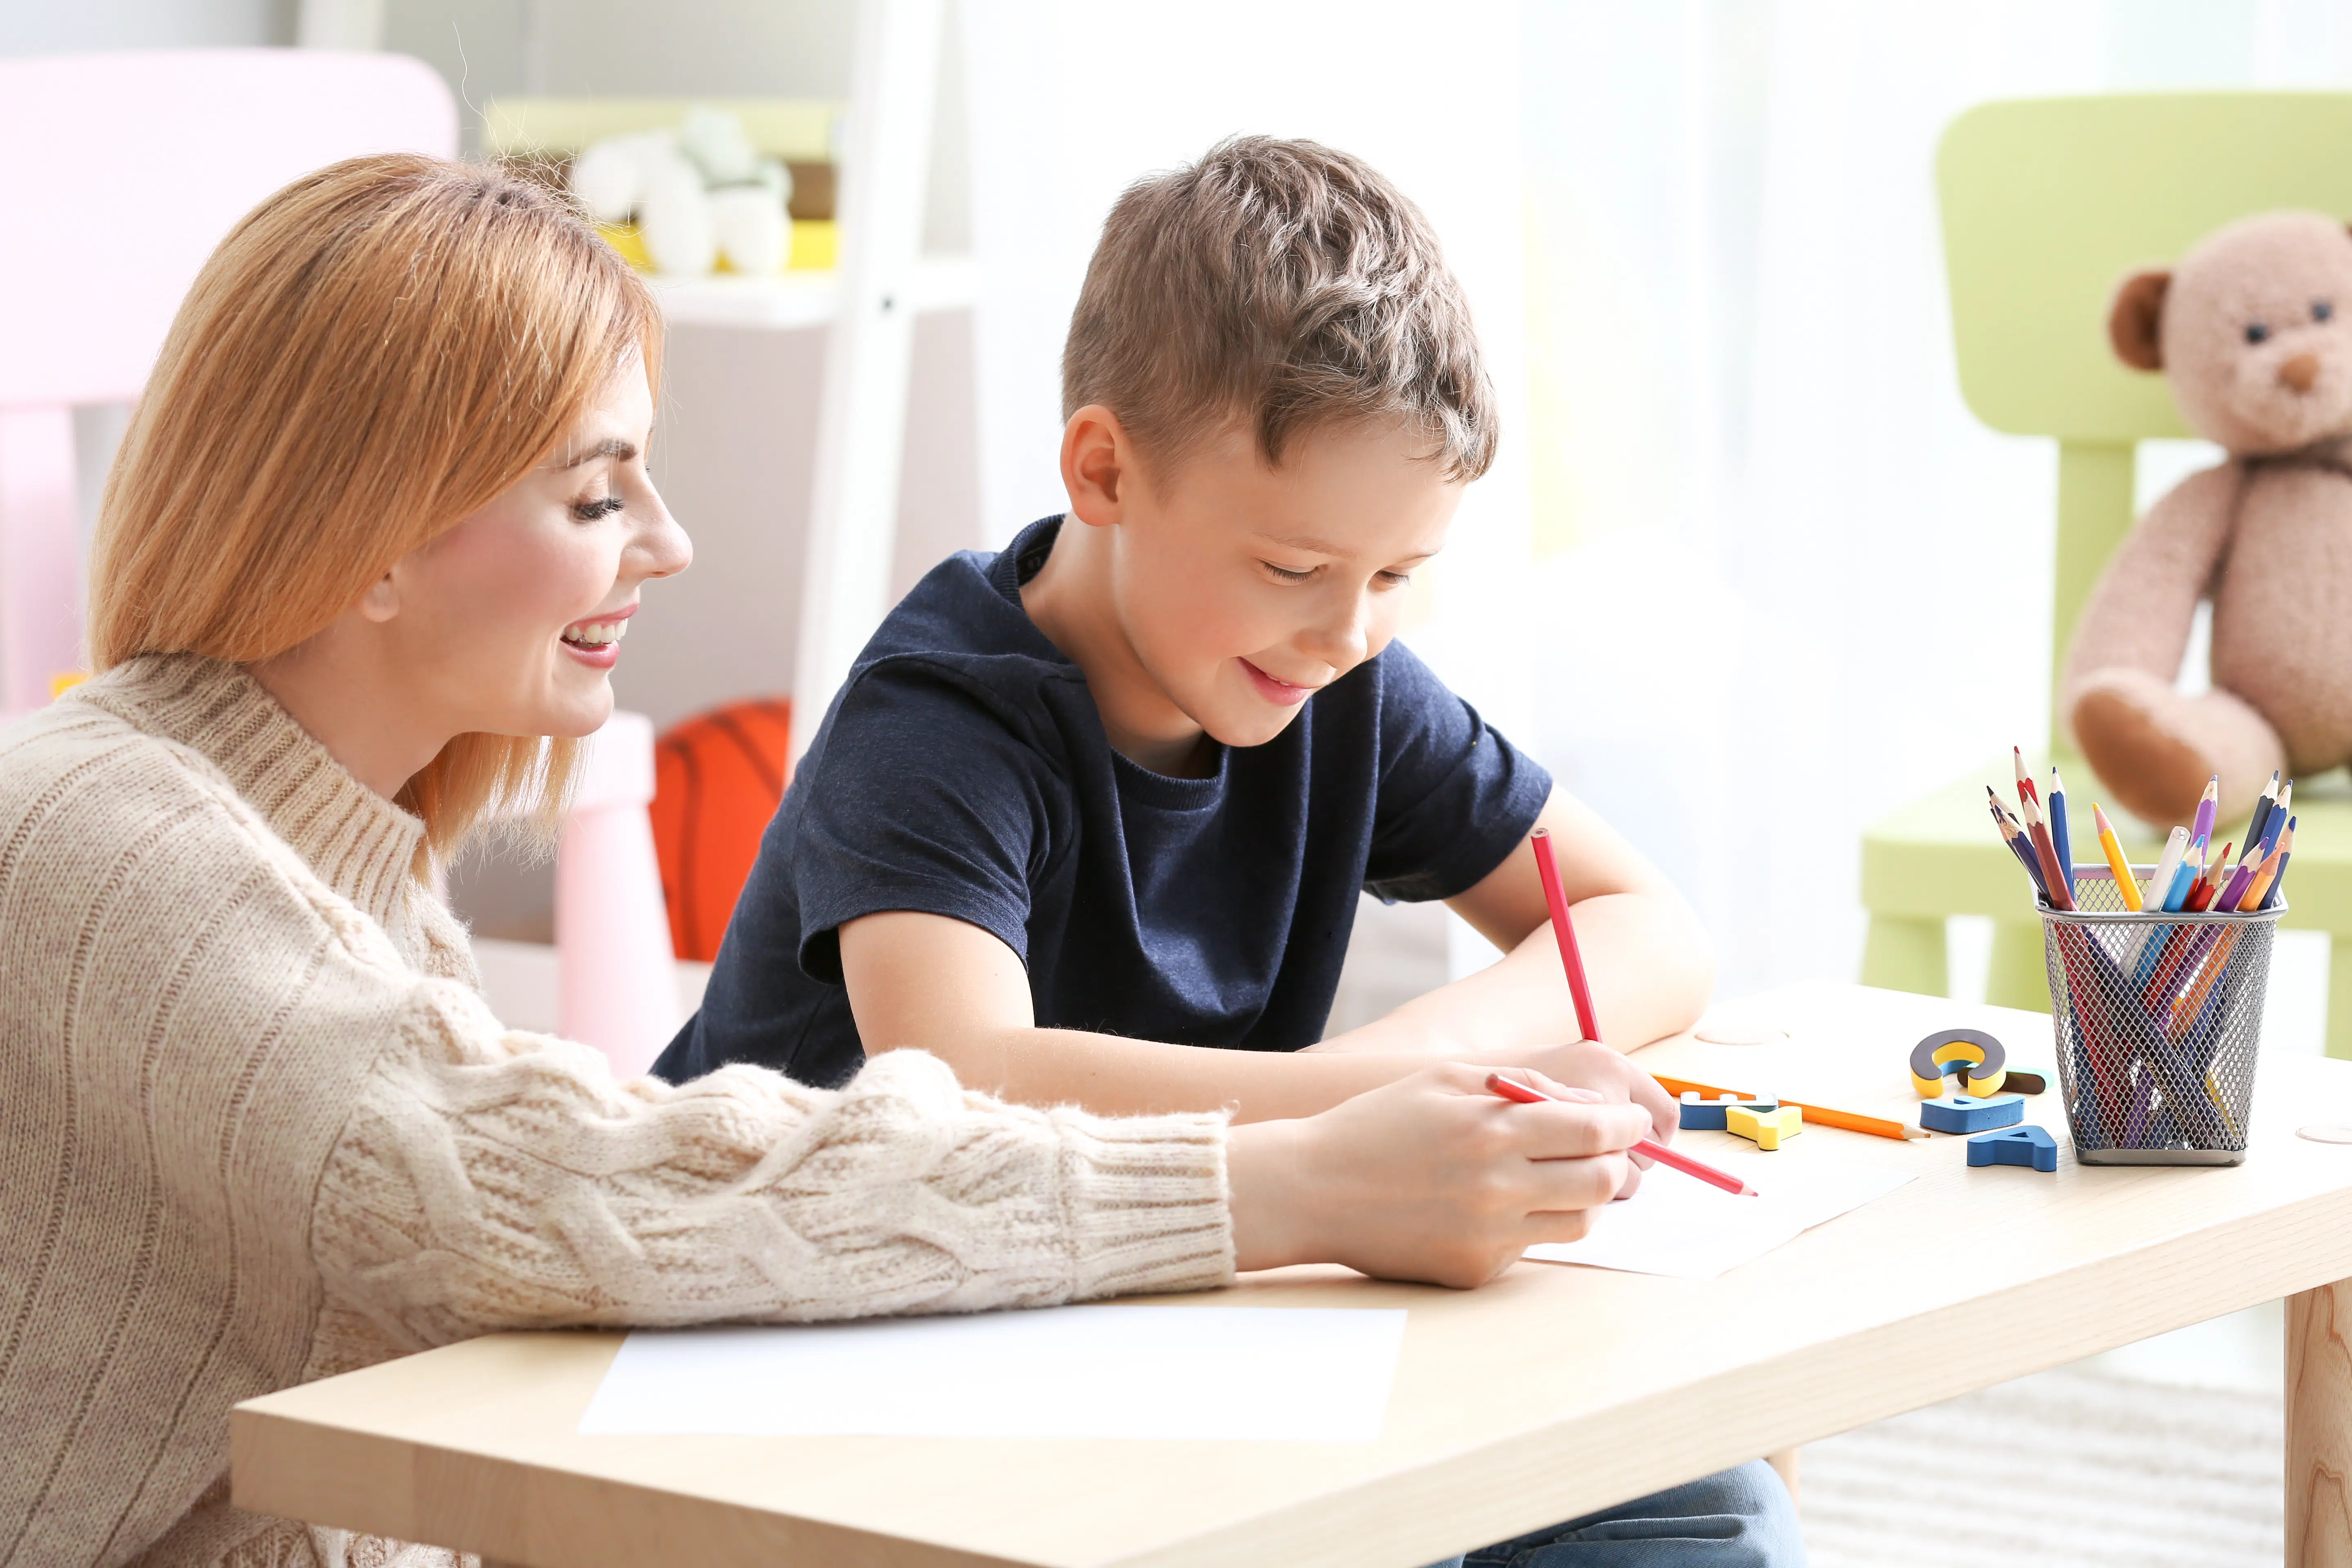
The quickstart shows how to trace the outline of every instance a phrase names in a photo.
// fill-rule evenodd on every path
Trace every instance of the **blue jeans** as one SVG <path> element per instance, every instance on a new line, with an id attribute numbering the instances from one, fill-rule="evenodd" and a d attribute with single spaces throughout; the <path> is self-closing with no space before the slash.
<path id="1" fill-rule="evenodd" d="M 1627 1503 L 1445 1560 L 1431 1568 L 1803 1568 L 1805 1555 L 1795 1507 L 1779 1475 L 1760 1459 Z"/>

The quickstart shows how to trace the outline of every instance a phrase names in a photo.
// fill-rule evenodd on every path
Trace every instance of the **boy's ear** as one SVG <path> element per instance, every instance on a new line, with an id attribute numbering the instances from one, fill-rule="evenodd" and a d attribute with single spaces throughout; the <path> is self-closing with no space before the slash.
<path id="1" fill-rule="evenodd" d="M 2126 364 L 2144 371 L 2161 371 L 2163 364 L 2160 326 L 2162 308 L 2171 278 L 2169 269 L 2147 269 L 2128 275 L 2118 287 L 2111 306 L 2108 326 L 2110 340 L 2116 356 Z"/>
<path id="2" fill-rule="evenodd" d="M 1070 515 L 1091 526 L 1111 526 L 1119 522 L 1127 486 L 1133 481 L 1131 445 L 1121 423 L 1111 410 L 1102 405 L 1088 405 L 1073 413 L 1066 423 L 1061 456 L 1062 475 L 1070 504 Z"/>

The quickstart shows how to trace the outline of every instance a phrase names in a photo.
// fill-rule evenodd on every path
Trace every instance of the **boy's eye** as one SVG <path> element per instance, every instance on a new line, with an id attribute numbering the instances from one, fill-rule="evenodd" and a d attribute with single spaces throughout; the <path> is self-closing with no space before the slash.
<path id="1" fill-rule="evenodd" d="M 623 510 L 625 503 L 618 495 L 611 495 L 588 501 L 574 503 L 572 510 L 575 518 L 583 522 L 593 522 Z"/>
<path id="2" fill-rule="evenodd" d="M 1286 583 L 1304 583 L 1313 576 L 1314 569 L 1297 570 L 1285 568 L 1269 562 L 1261 562 L 1261 565 L 1277 580 Z"/>
<path id="3" fill-rule="evenodd" d="M 2331 320 L 2333 312 L 2332 301 L 2323 300 L 2314 301 L 2311 307 L 2312 319 L 2316 322 L 2326 322 Z"/>
<path id="4" fill-rule="evenodd" d="M 1392 588 L 1406 586 L 1411 581 L 1411 574 L 1391 571 L 1381 571 L 1376 574 L 1385 586 Z"/>

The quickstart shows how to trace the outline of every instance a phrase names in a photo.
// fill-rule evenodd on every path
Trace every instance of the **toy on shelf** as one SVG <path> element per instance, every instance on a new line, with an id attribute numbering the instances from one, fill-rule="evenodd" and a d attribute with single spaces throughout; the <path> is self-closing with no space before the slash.
<path id="1" fill-rule="evenodd" d="M 2109 559 L 2079 618 L 2058 697 L 2063 723 L 2112 797 L 2151 824 L 2186 818 L 2210 777 L 2220 776 L 2219 820 L 2240 821 L 2256 805 L 2255 787 L 2274 771 L 2311 777 L 2352 761 L 2352 564 L 2335 542 L 2352 528 L 2352 237 L 2342 220 L 2315 212 L 2273 212 L 2225 226 L 2192 247 L 2176 268 L 2137 271 L 2122 281 L 2112 301 L 2108 331 L 2115 353 L 2130 367 L 2164 374 L 2184 423 L 2226 450 L 2226 460 L 2186 478 L 2153 505 Z M 2195 609 L 2210 598 L 2210 690 L 2190 696 L 2176 685 Z"/>
<path id="2" fill-rule="evenodd" d="M 2023 1100 L 2021 1095 L 2006 1094 L 1987 1098 L 1955 1092 L 1922 1102 L 1920 1122 L 1928 1131 L 1957 1134 L 1969 1134 L 2016 1124 L 2023 1120 Z"/>
<path id="3" fill-rule="evenodd" d="M 633 220 L 655 268 L 666 275 L 695 277 L 709 273 L 722 256 L 735 272 L 763 276 L 782 271 L 790 251 L 791 231 L 787 209 L 793 183 L 782 162 L 758 153 L 738 117 L 722 110 L 697 106 L 678 128 L 614 135 L 590 144 L 572 161 L 567 180 L 571 192 L 600 224 L 617 225 Z"/>
<path id="4" fill-rule="evenodd" d="M 1998 1094 L 2004 1086 L 2006 1052 L 2000 1039 L 1982 1031 L 1961 1028 L 1932 1033 L 1915 1045 L 1910 1058 L 1910 1070 L 1915 1089 L 1922 1098 L 1932 1099 L 1946 1093 L 1948 1078 L 1959 1077 L 1963 1080 L 1960 1087 L 1967 1094 L 1981 1098 Z"/>
<path id="5" fill-rule="evenodd" d="M 2044 1173 L 2054 1173 L 2057 1163 L 2057 1144 L 2053 1135 L 2038 1125 L 2020 1124 L 1970 1138 L 1967 1146 L 1967 1162 L 1969 1166 L 2016 1165 Z"/>
<path id="6" fill-rule="evenodd" d="M 1774 1097 L 1745 1097 L 1727 1091 L 1711 1100 L 1703 1097 L 1697 1090 L 1687 1090 L 1680 1095 L 1678 1104 L 1680 1130 L 1727 1130 L 1727 1115 L 1730 1110 L 1739 1109 L 1754 1111 L 1770 1111 L 1779 1109 L 1780 1101 Z"/>
<path id="7" fill-rule="evenodd" d="M 1755 1142 L 1760 1151 L 1776 1151 L 1784 1140 L 1797 1135 L 1803 1131 L 1802 1112 L 1795 1105 L 1775 1105 L 1768 1107 L 1731 1106 L 1726 1111 L 1725 1131 Z"/>

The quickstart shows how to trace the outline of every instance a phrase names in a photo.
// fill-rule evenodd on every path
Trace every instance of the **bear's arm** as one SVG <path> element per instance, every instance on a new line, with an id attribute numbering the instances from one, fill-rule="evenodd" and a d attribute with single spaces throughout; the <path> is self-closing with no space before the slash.
<path id="1" fill-rule="evenodd" d="M 2061 712 L 2071 712 L 2085 684 L 2119 668 L 2142 671 L 2169 684 L 2179 676 L 2196 606 L 2209 588 L 2233 521 L 2245 470 L 2232 460 L 2191 475 L 2158 500 L 2119 545 L 2094 587 L 2075 628 L 2060 694 Z"/>

